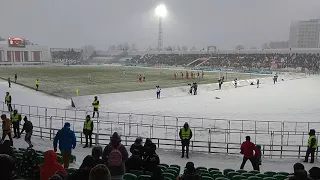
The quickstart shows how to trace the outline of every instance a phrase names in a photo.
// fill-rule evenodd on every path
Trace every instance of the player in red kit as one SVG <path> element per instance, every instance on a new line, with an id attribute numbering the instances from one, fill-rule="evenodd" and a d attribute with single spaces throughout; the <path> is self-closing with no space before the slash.
<path id="1" fill-rule="evenodd" d="M 204 71 L 202 69 L 202 80 L 204 77 Z"/>
<path id="2" fill-rule="evenodd" d="M 176 71 L 174 74 L 174 80 L 176 80 Z"/>
<path id="3" fill-rule="evenodd" d="M 141 83 L 142 82 L 142 78 L 141 73 L 138 78 L 139 79 L 139 83 Z"/>
<path id="4" fill-rule="evenodd" d="M 181 74 L 182 80 L 184 77 L 184 75 L 182 71 Z"/>
<path id="5" fill-rule="evenodd" d="M 189 74 L 187 70 L 186 73 L 186 78 L 189 79 Z"/>
<path id="6" fill-rule="evenodd" d="M 195 73 L 191 72 L 191 78 L 193 79 L 194 74 Z"/>

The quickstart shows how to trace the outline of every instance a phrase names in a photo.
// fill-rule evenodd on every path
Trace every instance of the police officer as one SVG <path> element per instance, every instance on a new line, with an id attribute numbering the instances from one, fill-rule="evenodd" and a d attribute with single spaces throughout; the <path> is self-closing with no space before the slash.
<path id="1" fill-rule="evenodd" d="M 190 128 L 189 127 L 188 123 L 186 122 L 184 125 L 184 127 L 180 129 L 179 135 L 181 140 L 182 146 L 182 154 L 181 158 L 184 158 L 185 147 L 186 149 L 186 157 L 189 158 L 189 148 L 190 140 L 192 137 L 192 132 Z"/>
<path id="2" fill-rule="evenodd" d="M 318 144 L 317 139 L 315 135 L 315 131 L 314 129 L 310 129 L 308 143 L 308 147 L 305 158 L 304 162 L 308 162 L 308 158 L 311 153 L 311 159 L 310 163 L 314 163 L 314 157 L 315 151 L 318 146 Z"/>
<path id="3" fill-rule="evenodd" d="M 39 83 L 38 78 L 35 83 L 36 87 L 36 91 L 38 91 L 39 85 Z"/>
<path id="4" fill-rule="evenodd" d="M 84 122 L 83 132 L 85 135 L 86 143 L 84 147 L 83 148 L 89 147 L 88 146 L 88 137 L 90 140 L 90 146 L 89 144 L 90 149 L 92 146 L 92 136 L 93 128 L 94 124 L 93 126 L 93 121 L 91 119 L 89 114 L 88 116 L 87 114 L 86 119 Z"/>
<path id="5" fill-rule="evenodd" d="M 21 119 L 22 119 L 20 114 L 16 111 L 18 110 L 14 110 L 12 114 L 11 115 L 11 119 L 14 131 L 14 137 L 12 138 L 20 138 L 20 132 L 19 127 Z"/>
<path id="6" fill-rule="evenodd" d="M 11 103 L 12 101 L 11 94 L 10 96 L 9 92 L 6 92 L 5 100 L 5 104 L 7 104 L 8 110 L 10 112 L 12 112 L 13 111 Z"/>
<path id="7" fill-rule="evenodd" d="M 92 104 L 93 108 L 93 114 L 92 118 L 94 118 L 95 114 L 95 111 L 97 113 L 97 117 L 99 117 L 99 112 L 98 111 L 99 107 L 99 103 L 97 95 L 96 97 L 95 95 L 94 100 Z"/>

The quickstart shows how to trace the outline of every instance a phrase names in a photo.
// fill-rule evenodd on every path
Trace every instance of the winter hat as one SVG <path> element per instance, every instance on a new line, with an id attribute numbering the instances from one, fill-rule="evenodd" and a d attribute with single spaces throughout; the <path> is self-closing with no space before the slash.
<path id="1" fill-rule="evenodd" d="M 100 158 L 102 155 L 102 147 L 100 146 L 96 146 L 92 148 L 92 153 L 91 153 L 94 158 Z"/>
<path id="2" fill-rule="evenodd" d="M 111 175 L 109 170 L 106 165 L 102 164 L 99 164 L 97 165 L 90 171 L 89 180 L 111 180 Z"/>
<path id="3" fill-rule="evenodd" d="M 137 137 L 135 141 L 136 144 L 141 144 L 143 140 L 142 137 Z"/>
<path id="4" fill-rule="evenodd" d="M 186 170 L 189 172 L 193 172 L 195 170 L 194 163 L 192 162 L 187 162 L 186 166 Z"/>
<path id="5" fill-rule="evenodd" d="M 64 125 L 64 127 L 66 127 L 70 128 L 70 126 L 71 126 L 69 122 L 66 122 Z"/>
<path id="6" fill-rule="evenodd" d="M 293 167 L 295 173 L 296 172 L 300 170 L 304 170 L 305 168 L 303 164 L 299 163 L 295 163 Z"/>
<path id="7" fill-rule="evenodd" d="M 118 133 L 116 132 L 114 132 L 110 139 L 112 140 L 110 141 L 115 140 L 120 140 L 121 142 L 121 139 Z"/>
<path id="8" fill-rule="evenodd" d="M 92 168 L 95 166 L 95 160 L 93 156 L 89 155 L 87 155 L 84 159 L 80 167 L 81 168 L 87 167 Z"/>

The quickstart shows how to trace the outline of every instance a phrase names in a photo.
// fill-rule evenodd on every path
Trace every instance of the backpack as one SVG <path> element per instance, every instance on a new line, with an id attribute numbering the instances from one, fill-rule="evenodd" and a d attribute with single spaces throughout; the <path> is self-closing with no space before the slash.
<path id="1" fill-rule="evenodd" d="M 108 157 L 108 166 L 110 167 L 121 166 L 122 162 L 122 155 L 120 151 L 119 152 L 119 148 L 121 144 L 119 144 L 118 147 L 114 148 L 115 147 L 110 146 L 112 149 Z"/>

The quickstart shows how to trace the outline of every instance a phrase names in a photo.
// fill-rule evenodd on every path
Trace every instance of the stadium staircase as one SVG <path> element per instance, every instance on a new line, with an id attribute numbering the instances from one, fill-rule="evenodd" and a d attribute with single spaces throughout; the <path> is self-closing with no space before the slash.
<path id="1" fill-rule="evenodd" d="M 204 59 L 203 61 L 195 66 L 196 67 L 200 66 L 205 63 L 212 58 L 201 58 Z"/>
<path id="2" fill-rule="evenodd" d="M 186 66 L 190 66 L 200 60 L 200 58 L 197 59 L 187 64 Z"/>

